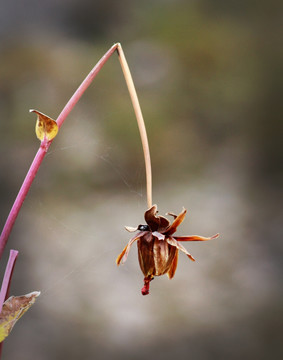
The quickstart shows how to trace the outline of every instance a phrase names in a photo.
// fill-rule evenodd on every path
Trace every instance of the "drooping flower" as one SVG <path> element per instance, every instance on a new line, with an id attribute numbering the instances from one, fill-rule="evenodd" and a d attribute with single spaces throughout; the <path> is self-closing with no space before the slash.
<path id="1" fill-rule="evenodd" d="M 157 206 L 154 205 L 146 211 L 144 217 L 147 225 L 140 225 L 136 228 L 126 227 L 127 231 L 132 232 L 139 231 L 128 243 L 116 260 L 118 266 L 126 261 L 131 247 L 134 242 L 137 241 L 138 252 L 138 256 L 140 267 L 144 275 L 144 286 L 141 291 L 143 295 L 149 294 L 149 285 L 151 280 L 156 276 L 167 274 L 168 278 L 172 279 L 176 271 L 178 260 L 178 249 L 184 253 L 193 261 L 196 261 L 193 257 L 183 246 L 180 242 L 183 241 L 205 241 L 217 238 L 220 234 L 217 234 L 211 237 L 204 237 L 195 235 L 187 236 L 177 236 L 173 235 L 186 216 L 186 209 L 183 208 L 182 212 L 178 215 L 171 213 L 167 213 L 175 218 L 171 224 L 170 224 L 169 220 L 163 216 L 157 215 Z"/>

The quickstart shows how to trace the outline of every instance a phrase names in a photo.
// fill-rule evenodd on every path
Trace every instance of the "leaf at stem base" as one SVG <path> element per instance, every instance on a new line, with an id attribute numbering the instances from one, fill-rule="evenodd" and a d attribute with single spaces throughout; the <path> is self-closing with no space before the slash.
<path id="1" fill-rule="evenodd" d="M 15 324 L 19 319 L 34 303 L 36 299 L 40 294 L 40 291 L 35 291 L 28 294 L 21 296 L 11 296 L 4 302 L 1 314 L 0 315 L 0 342 L 2 342 L 10 333 L 12 329 Z"/>

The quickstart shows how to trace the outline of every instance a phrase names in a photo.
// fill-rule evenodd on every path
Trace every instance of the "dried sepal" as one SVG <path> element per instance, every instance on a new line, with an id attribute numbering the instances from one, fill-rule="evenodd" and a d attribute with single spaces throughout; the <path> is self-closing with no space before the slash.
<path id="1" fill-rule="evenodd" d="M 48 116 L 36 110 L 32 109 L 29 111 L 37 114 L 37 119 L 35 129 L 36 134 L 37 138 L 41 141 L 45 140 L 50 141 L 55 138 L 58 132 L 58 126 L 55 120 L 54 120 Z"/>
<path id="2" fill-rule="evenodd" d="M 166 238 L 167 243 L 171 245 L 172 246 L 176 247 L 176 248 L 184 253 L 193 261 L 195 261 L 194 257 L 184 248 L 182 244 L 180 244 L 177 240 L 176 241 L 174 237 L 170 236 L 171 237 Z"/>
<path id="3" fill-rule="evenodd" d="M 159 216 L 156 216 L 157 212 L 157 207 L 158 206 L 154 205 L 152 207 L 145 212 L 144 217 L 146 222 L 149 226 L 151 230 L 151 231 L 155 231 L 159 228 L 160 222 Z"/>
<path id="4" fill-rule="evenodd" d="M 175 217 L 174 215 L 174 220 L 167 230 L 166 229 L 166 234 L 169 235 L 171 235 L 176 232 L 177 228 L 183 221 L 185 217 L 186 213 L 187 212 L 185 208 L 183 208 L 182 212 L 178 215 Z"/>
<path id="5" fill-rule="evenodd" d="M 178 263 L 178 251 L 176 251 L 176 252 L 170 267 L 167 273 L 168 278 L 171 279 L 174 277 L 177 267 Z"/>
<path id="6" fill-rule="evenodd" d="M 216 234 L 210 237 L 204 237 L 196 235 L 186 236 L 174 236 L 174 238 L 178 241 L 206 241 L 218 238 L 219 237 L 219 233 Z"/>
<path id="7" fill-rule="evenodd" d="M 164 215 L 168 215 L 173 217 L 174 219 L 177 218 L 178 214 L 177 216 L 176 214 L 171 212 L 168 212 Z"/>
<path id="8" fill-rule="evenodd" d="M 10 333 L 12 329 L 15 324 L 20 318 L 34 303 L 36 299 L 40 294 L 40 291 L 35 291 L 28 294 L 21 296 L 11 296 L 4 302 L 2 310 L 0 316 L 0 342 L 2 342 Z"/>
<path id="9" fill-rule="evenodd" d="M 117 267 L 118 266 L 119 266 L 122 260 L 122 265 L 126 260 L 127 258 L 131 247 L 134 242 L 140 238 L 140 237 L 145 235 L 145 232 L 141 232 L 139 233 L 131 239 L 130 240 L 123 250 L 118 256 L 116 260 Z"/>

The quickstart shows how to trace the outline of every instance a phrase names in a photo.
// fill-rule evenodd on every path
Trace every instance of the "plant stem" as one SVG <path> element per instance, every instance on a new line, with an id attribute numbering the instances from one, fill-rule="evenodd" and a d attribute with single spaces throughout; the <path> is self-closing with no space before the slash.
<path id="1" fill-rule="evenodd" d="M 131 99 L 138 125 L 142 144 L 145 162 L 146 174 L 147 196 L 147 200 L 148 208 L 152 208 L 152 175 L 150 154 L 148 140 L 144 121 L 141 109 L 135 88 L 129 68 L 123 51 L 120 43 L 117 44 L 117 49 L 121 66 L 124 74 L 125 79 Z"/>
<path id="2" fill-rule="evenodd" d="M 18 251 L 14 250 L 10 250 L 10 253 L 5 272 L 1 287 L 0 294 L 0 314 L 2 311 L 2 309 L 4 301 L 8 298 L 9 294 L 10 285 L 13 272 L 16 260 L 18 255 Z M 3 344 L 3 340 L 0 344 L 0 359 L 2 355 Z"/>
<path id="3" fill-rule="evenodd" d="M 34 159 L 26 176 L 17 196 L 15 201 L 9 214 L 0 237 L 0 258 L 1 258 L 9 236 L 24 200 L 28 192 L 36 174 L 45 155 L 47 150 L 40 146 L 40 147 Z"/>
<path id="4" fill-rule="evenodd" d="M 79 87 L 75 92 L 66 105 L 58 117 L 56 121 L 59 128 L 61 127 L 64 121 L 76 104 L 86 90 L 92 82 L 103 66 L 115 51 L 117 48 L 118 44 L 114 44 L 105 54 L 94 67 L 91 71 L 83 81 Z"/>
<path id="5" fill-rule="evenodd" d="M 16 219 L 26 196 L 37 172 L 53 140 L 52 141 L 41 143 L 40 147 L 32 163 L 24 181 L 21 187 L 7 219 L 0 237 L 0 259 L 2 255 L 8 239 L 11 232 Z M 105 63 L 109 58 L 115 51 L 117 47 L 117 43 L 111 47 L 94 67 L 70 99 L 60 114 L 57 119 L 57 124 L 60 129 L 64 121 L 67 117 L 76 104 L 87 88 L 101 69 Z"/>
<path id="6" fill-rule="evenodd" d="M 147 191 L 147 199 L 148 207 L 152 207 L 152 180 L 151 165 L 148 141 L 144 122 L 141 110 L 129 68 L 124 55 L 121 45 L 117 43 L 110 48 L 94 67 L 81 84 L 67 103 L 58 117 L 56 121 L 59 128 L 62 126 L 65 120 L 76 104 L 104 65 L 114 52 L 118 50 L 119 58 L 128 88 L 136 116 L 141 138 L 145 160 Z M 0 237 L 0 258 L 1 258 L 9 236 L 22 205 L 40 166 L 53 140 L 49 141 L 43 140 L 37 153 L 32 163 L 9 214 Z"/>
<path id="7" fill-rule="evenodd" d="M 3 304 L 9 295 L 9 291 L 11 279 L 16 260 L 18 255 L 18 251 L 14 250 L 10 250 L 10 254 L 6 268 L 0 292 L 0 312 L 1 314 Z"/>

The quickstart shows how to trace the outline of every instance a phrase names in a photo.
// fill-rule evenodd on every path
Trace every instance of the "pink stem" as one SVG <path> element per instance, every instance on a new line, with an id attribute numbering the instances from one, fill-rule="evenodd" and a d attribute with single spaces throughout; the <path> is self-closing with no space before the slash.
<path id="1" fill-rule="evenodd" d="M 43 141 L 32 163 L 18 194 L 10 212 L 7 219 L 0 237 L 0 259 L 2 255 L 8 239 L 11 232 L 16 219 L 26 196 L 30 188 L 36 174 L 52 142 L 52 141 L 49 142 Z M 118 44 L 114 44 L 105 54 L 94 67 L 84 80 L 65 106 L 60 114 L 57 119 L 57 124 L 59 128 L 60 128 L 67 117 L 88 87 L 106 62 L 115 51 L 117 48 Z"/>
<path id="2" fill-rule="evenodd" d="M 1 313 L 4 301 L 8 298 L 11 280 L 16 260 L 18 255 L 18 251 L 14 250 L 10 250 L 10 254 L 6 268 L 0 292 L 0 313 Z M 0 344 L 0 359 L 2 355 L 3 344 L 3 340 Z"/>
<path id="3" fill-rule="evenodd" d="M 9 236 L 22 205 L 37 172 L 44 157 L 46 153 L 45 147 L 40 147 L 34 159 L 26 176 L 17 196 L 15 201 L 9 214 L 3 229 L 0 239 L 0 258 L 1 258 Z"/>
<path id="4" fill-rule="evenodd" d="M 10 284 L 16 260 L 18 255 L 18 251 L 14 250 L 10 250 L 10 254 L 6 268 L 2 284 L 0 292 L 0 312 L 1 314 L 3 304 L 6 299 L 7 299 L 9 292 Z"/>
<path id="5" fill-rule="evenodd" d="M 61 127 L 64 121 L 74 107 L 85 91 L 99 72 L 103 66 L 115 51 L 117 49 L 118 45 L 119 44 L 114 44 L 105 54 L 94 67 L 84 80 L 68 102 L 58 117 L 56 121 L 59 128 Z"/>

